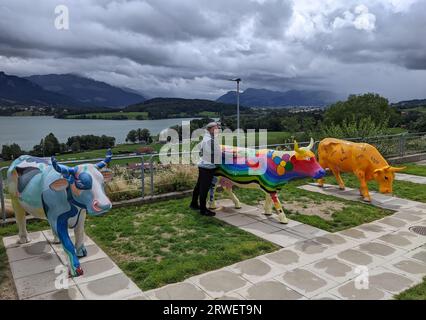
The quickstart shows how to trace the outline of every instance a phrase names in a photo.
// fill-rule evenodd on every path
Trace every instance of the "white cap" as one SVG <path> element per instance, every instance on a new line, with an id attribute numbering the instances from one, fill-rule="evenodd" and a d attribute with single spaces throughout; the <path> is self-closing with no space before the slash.
<path id="1" fill-rule="evenodd" d="M 208 129 L 213 128 L 211 127 L 219 126 L 217 127 L 221 126 L 216 122 L 211 122 L 207 124 L 205 128 Z"/>

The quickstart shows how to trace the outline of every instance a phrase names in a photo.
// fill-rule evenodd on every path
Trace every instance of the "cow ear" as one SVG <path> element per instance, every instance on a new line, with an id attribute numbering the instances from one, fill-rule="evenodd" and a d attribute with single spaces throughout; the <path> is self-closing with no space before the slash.
<path id="1" fill-rule="evenodd" d="M 374 173 L 375 176 L 384 171 L 382 170 L 384 169 L 376 169 L 375 168 Z"/>
<path id="2" fill-rule="evenodd" d="M 104 178 L 104 182 L 107 183 L 111 181 L 113 176 L 113 175 L 112 171 L 108 170 L 104 170 L 106 171 L 101 171 L 101 175 L 102 174 Z"/>
<path id="3" fill-rule="evenodd" d="M 51 190 L 56 191 L 62 191 L 67 189 L 69 185 L 69 183 L 67 179 L 63 178 L 55 181 L 49 186 Z"/>

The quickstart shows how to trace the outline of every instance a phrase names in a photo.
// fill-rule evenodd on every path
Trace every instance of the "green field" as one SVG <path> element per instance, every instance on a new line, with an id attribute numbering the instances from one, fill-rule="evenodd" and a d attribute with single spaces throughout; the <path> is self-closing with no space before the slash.
<path id="1" fill-rule="evenodd" d="M 88 118 L 86 119 L 91 119 L 93 118 L 101 120 L 110 120 L 114 118 L 115 117 L 119 117 L 124 116 L 128 118 L 128 120 L 136 120 L 137 117 L 143 117 L 144 121 L 148 119 L 148 113 L 146 112 L 110 112 L 106 113 L 91 113 L 83 114 Z M 70 115 L 65 117 L 67 118 L 65 119 L 80 119 L 78 118 L 82 115 Z"/>
<path id="2" fill-rule="evenodd" d="M 413 163 L 405 163 L 400 166 L 405 166 L 406 168 L 402 173 L 410 174 L 415 175 L 422 176 L 426 176 L 426 165 L 420 165 Z"/>

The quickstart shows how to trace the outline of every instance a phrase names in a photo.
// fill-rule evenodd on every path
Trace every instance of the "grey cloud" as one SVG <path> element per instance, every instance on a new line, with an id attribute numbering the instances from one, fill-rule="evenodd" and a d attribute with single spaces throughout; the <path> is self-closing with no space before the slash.
<path id="1" fill-rule="evenodd" d="M 20 75 L 75 72 L 120 86 L 128 86 L 151 96 L 216 97 L 234 87 L 223 79 L 236 75 L 243 77 L 243 88 L 254 87 L 282 90 L 294 88 L 327 89 L 339 92 L 379 91 L 396 99 L 409 98 L 408 94 L 421 97 L 422 92 L 417 83 L 425 78 L 426 62 L 426 40 L 421 31 L 426 29 L 426 1 L 419 0 L 406 10 L 397 12 L 384 0 L 372 0 L 367 5 L 370 13 L 375 15 L 375 29 L 369 32 L 349 26 L 333 30 L 333 21 L 363 2 L 359 0 L 345 0 L 312 4 L 307 0 L 139 0 L 39 0 L 36 5 L 30 0 L 2 0 L 0 7 L 0 69 Z M 54 28 L 54 6 L 65 3 L 70 9 L 70 31 L 59 31 Z M 295 26 L 297 14 L 304 14 L 306 22 Z M 368 81 L 363 80 L 373 67 L 377 74 Z M 405 81 L 400 83 L 389 80 L 389 74 Z M 288 33 L 296 28 L 301 38 Z"/>

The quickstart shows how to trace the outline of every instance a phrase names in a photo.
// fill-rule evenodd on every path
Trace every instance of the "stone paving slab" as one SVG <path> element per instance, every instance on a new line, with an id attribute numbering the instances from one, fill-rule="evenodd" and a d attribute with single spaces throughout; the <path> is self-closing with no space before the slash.
<path id="1" fill-rule="evenodd" d="M 161 288 L 148 291 L 144 292 L 148 299 L 155 300 L 200 300 L 211 299 L 207 294 L 195 285 L 188 281 L 178 283 L 165 286 Z"/>
<path id="2" fill-rule="evenodd" d="M 414 175 L 401 173 L 396 173 L 395 178 L 397 180 L 405 181 L 415 183 L 422 184 L 426 184 L 426 177 Z"/>
<path id="3" fill-rule="evenodd" d="M 53 237 L 50 230 L 30 233 L 31 242 L 23 245 L 18 244 L 18 236 L 7 237 L 3 239 L 19 299 L 65 300 L 96 299 L 123 299 L 132 295 L 142 294 L 142 292 L 117 266 L 89 237 L 86 242 L 89 257 L 81 258 L 80 260 L 84 273 L 81 277 L 68 278 L 68 289 L 57 289 L 54 282 L 61 283 L 59 279 L 60 273 L 55 273 L 55 269 L 59 266 L 65 266 L 68 262 L 61 246 L 57 244 L 52 244 Z"/>
<path id="4" fill-rule="evenodd" d="M 336 256 L 331 256 L 318 261 L 316 261 L 308 265 L 304 266 L 304 269 L 310 271 L 323 277 L 331 279 L 339 283 L 343 283 L 349 280 L 354 278 L 358 275 L 356 271 L 357 266 L 352 264 L 347 261 L 340 259 Z"/>
<path id="5" fill-rule="evenodd" d="M 426 274 L 426 264 L 414 259 L 409 258 L 405 256 L 401 256 L 381 266 L 392 271 L 403 275 L 408 278 L 413 279 L 416 283 L 420 283 Z"/>
<path id="6" fill-rule="evenodd" d="M 351 280 L 343 284 L 330 290 L 328 293 L 336 296 L 344 300 L 385 300 L 392 299 L 393 295 L 385 291 L 372 286 L 368 286 L 367 288 L 357 288 L 355 280 Z"/>
<path id="7" fill-rule="evenodd" d="M 266 281 L 262 281 L 257 283 L 252 286 L 243 288 L 243 289 L 237 291 L 238 294 L 250 300 L 302 300 L 306 298 L 297 292 L 291 289 L 280 281 L 276 280 L 268 280 Z"/>
<path id="8" fill-rule="evenodd" d="M 258 257 L 260 258 L 255 258 L 246 260 L 227 267 L 223 270 L 228 270 L 239 275 L 241 277 L 252 283 L 257 283 L 266 280 L 270 279 L 282 273 L 282 269 L 272 263 L 266 259 L 262 259 L 262 257 Z"/>
<path id="9" fill-rule="evenodd" d="M 33 296 L 27 300 L 84 300 L 84 297 L 81 292 L 78 288 L 77 286 L 73 286 L 68 289 L 57 290 L 43 294 L 35 296 Z"/>
<path id="10" fill-rule="evenodd" d="M 189 281 L 204 291 L 206 294 L 214 299 L 216 299 L 228 294 L 252 285 L 251 283 L 236 273 L 225 269 L 221 269 L 214 271 L 190 278 L 187 280 Z"/>
<path id="11" fill-rule="evenodd" d="M 329 278 L 323 277 L 305 268 L 295 268 L 297 269 L 290 270 L 279 276 L 275 277 L 275 279 L 283 283 L 290 288 L 294 290 L 307 298 L 311 298 L 332 288 L 339 284 L 335 281 Z"/>

